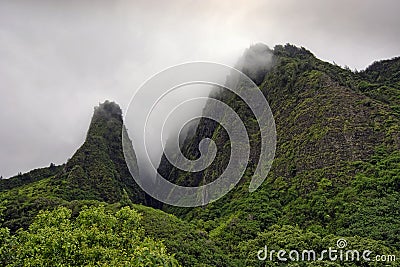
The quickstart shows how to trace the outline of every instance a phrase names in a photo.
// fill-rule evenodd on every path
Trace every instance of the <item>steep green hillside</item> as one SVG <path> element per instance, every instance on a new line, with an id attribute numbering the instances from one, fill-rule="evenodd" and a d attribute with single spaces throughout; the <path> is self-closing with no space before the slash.
<path id="1" fill-rule="evenodd" d="M 126 166 L 123 156 L 121 140 L 122 126 L 121 110 L 117 104 L 107 101 L 96 108 L 84 143 L 66 164 L 36 170 L 8 179 L 0 180 L 0 224 L 0 262 L 0 266 L 53 266 L 57 263 L 66 266 L 101 262 L 107 266 L 133 266 L 152 266 L 157 263 L 163 266 L 177 266 L 171 263 L 175 257 L 183 266 L 227 266 L 229 261 L 223 250 L 212 241 L 202 226 L 189 223 L 165 212 L 137 204 L 145 202 L 144 194 L 135 183 Z M 126 229 L 114 229 L 115 218 L 111 218 L 112 214 L 118 213 L 123 206 L 129 206 L 140 215 L 140 230 L 137 236 L 134 232 L 138 224 L 131 225 Z M 101 224 L 108 223 L 100 227 L 103 232 L 105 228 L 114 231 L 115 236 L 104 236 L 108 241 L 81 239 L 93 234 L 93 229 L 82 227 L 88 224 Z M 88 222 L 83 225 L 81 221 L 75 221 L 80 215 L 82 211 L 90 213 L 87 217 Z M 47 219 L 53 217 L 61 219 L 53 224 L 48 224 Z M 133 239 L 131 244 L 123 244 L 122 240 L 128 237 Z M 67 229 L 62 227 L 65 221 L 72 227 Z M 51 247 L 56 243 L 62 243 L 56 249 Z M 50 229 L 48 233 L 38 228 Z M 130 254 L 119 254 L 124 250 Z M 41 242 L 42 239 L 48 239 L 48 242 Z M 32 251 L 28 250 L 29 246 L 34 247 Z M 44 211 L 41 215 L 35 219 L 38 214 Z M 142 263 L 136 262 L 141 258 Z M 132 246 L 139 248 L 132 250 Z"/>
<path id="2" fill-rule="evenodd" d="M 113 102 L 106 101 L 106 102 L 96 107 L 90 125 L 85 142 L 77 151 L 67 163 L 63 171 L 52 180 L 52 186 L 58 188 L 57 193 L 67 200 L 86 199 L 94 199 L 102 201 L 111 202 L 117 201 L 121 198 L 123 190 L 126 190 L 135 203 L 144 203 L 145 194 L 133 180 L 126 165 L 122 150 L 122 140 L 121 136 L 123 124 L 122 117 L 122 112 L 119 106 Z"/>
<path id="3" fill-rule="evenodd" d="M 52 208 L 63 203 L 74 200 L 94 200 L 105 201 L 110 203 L 119 201 L 122 197 L 124 189 L 135 203 L 144 203 L 144 194 L 131 177 L 123 156 L 121 140 L 122 124 L 122 112 L 119 106 L 113 102 L 107 101 L 95 108 L 91 123 L 84 143 L 67 163 L 61 166 L 51 166 L 47 168 L 39 169 L 4 180 L 0 180 L 0 201 L 4 200 L 6 208 L 4 212 L 5 221 L 4 225 L 14 230 L 23 227 L 27 227 L 39 210 L 47 208 Z"/>
<path id="4" fill-rule="evenodd" d="M 364 72 L 356 73 L 319 60 L 311 53 L 303 48 L 287 45 L 274 47 L 274 67 L 264 72 L 264 78 L 259 86 L 269 102 L 275 118 L 278 139 L 276 155 L 272 169 L 263 185 L 253 193 L 248 192 L 249 182 L 257 162 L 260 144 L 257 122 L 252 119 L 252 113 L 241 100 L 227 92 L 220 93 L 217 97 L 233 107 L 243 120 L 248 130 L 252 149 L 251 158 L 245 175 L 239 185 L 223 198 L 202 208 L 188 209 L 163 206 L 164 210 L 175 213 L 181 217 L 210 225 L 210 234 L 222 246 L 227 248 L 231 257 L 244 260 L 243 241 L 257 240 L 260 233 L 285 225 L 300 227 L 301 231 L 310 232 L 323 238 L 332 235 L 349 237 L 360 236 L 396 250 L 400 250 L 400 203 L 400 125 L 397 104 L 399 94 L 398 81 L 390 74 L 376 74 L 388 69 L 395 77 L 399 72 L 398 59 L 374 64 Z M 226 167 L 230 151 L 230 144 L 226 132 L 215 123 L 205 119 L 200 122 L 194 135 L 185 141 L 181 151 L 190 159 L 200 156 L 197 147 L 201 139 L 207 137 L 213 139 L 220 150 L 213 164 L 206 171 L 190 174 L 174 168 L 163 157 L 159 169 L 160 173 L 175 183 L 194 186 L 216 179 Z M 214 112 L 209 104 L 204 112 Z M 390 86 L 390 90 L 381 90 L 382 86 Z M 281 237 L 289 245 L 291 241 Z M 385 96 L 390 91 L 390 97 Z"/>
<path id="5" fill-rule="evenodd" d="M 266 246 L 271 250 L 311 249 L 321 251 L 335 246 L 338 239 L 347 239 L 348 249 L 372 250 L 371 258 L 378 254 L 400 256 L 400 115 L 399 58 L 376 62 L 362 72 L 353 72 L 317 59 L 310 51 L 290 45 L 277 46 L 272 50 L 260 43 L 249 48 L 236 66 L 253 79 L 270 103 L 277 129 L 277 147 L 275 160 L 267 179 L 255 192 L 249 194 L 250 179 L 256 167 L 260 150 L 260 130 L 249 107 L 238 97 L 226 91 L 215 92 L 212 96 L 225 102 L 237 112 L 249 133 L 251 155 L 244 177 L 230 193 L 217 201 L 199 208 L 179 208 L 167 206 L 150 199 L 131 178 L 123 156 L 121 135 L 123 127 L 122 112 L 117 104 L 107 101 L 96 108 L 84 143 L 66 164 L 35 170 L 0 182 L 0 265 L 15 266 L 52 266 L 56 265 L 73 266 L 80 265 L 101 266 L 204 266 L 383 266 L 384 263 L 333 261 L 295 262 L 263 261 L 257 260 L 257 252 Z M 183 154 L 192 159 L 199 157 L 198 143 L 205 137 L 212 138 L 219 149 L 215 160 L 205 171 L 188 173 L 173 168 L 163 156 L 158 171 L 173 182 L 181 185 L 192 186 L 208 183 L 218 178 L 228 163 L 231 145 L 225 130 L 213 120 L 201 119 L 197 127 L 190 132 L 182 145 Z M 209 103 L 204 110 L 204 114 L 216 112 Z M 398 266 L 398 261 L 386 264 Z"/>

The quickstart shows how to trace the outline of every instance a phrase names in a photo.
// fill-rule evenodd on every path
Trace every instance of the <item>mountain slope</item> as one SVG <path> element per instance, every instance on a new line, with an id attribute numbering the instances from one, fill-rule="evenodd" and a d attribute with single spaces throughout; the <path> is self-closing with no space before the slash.
<path id="1" fill-rule="evenodd" d="M 216 95 L 237 111 L 248 129 L 252 152 L 247 170 L 239 185 L 223 198 L 202 208 L 189 209 L 164 206 L 164 210 L 174 213 L 188 220 L 197 220 L 216 223 L 218 227 L 211 230 L 212 236 L 222 245 L 228 245 L 230 256 L 237 257 L 241 242 L 255 238 L 260 233 L 276 225 L 298 226 L 305 231 L 310 231 L 322 236 L 332 235 L 359 236 L 376 240 L 382 244 L 399 248 L 400 228 L 399 212 L 400 166 L 400 123 L 395 101 L 385 101 L 381 98 L 379 89 L 373 97 L 368 87 L 371 83 L 381 84 L 369 76 L 375 65 L 360 74 L 319 60 L 310 52 L 302 48 L 287 45 L 275 47 L 273 51 L 274 67 L 264 72 L 264 78 L 258 86 L 268 100 L 275 118 L 278 140 L 275 160 L 266 181 L 259 189 L 252 193 L 248 193 L 248 186 L 258 158 L 260 143 L 256 121 L 251 119 L 252 114 L 239 99 L 226 92 Z M 215 180 L 226 167 L 230 151 L 229 139 L 223 129 L 213 122 L 202 119 L 193 136 L 184 141 L 181 152 L 189 158 L 198 158 L 198 144 L 204 137 L 212 138 L 220 150 L 211 166 L 206 171 L 190 174 L 174 168 L 163 156 L 158 171 L 174 183 L 193 186 Z M 398 72 L 398 58 L 384 63 L 393 66 L 393 74 Z M 397 84 L 397 80 L 389 75 L 382 81 L 388 85 Z M 398 97 L 399 89 L 394 86 L 390 88 Z M 204 112 L 212 112 L 212 106 L 207 105 Z"/>
<path id="2" fill-rule="evenodd" d="M 123 125 L 122 116 L 122 112 L 119 106 L 113 102 L 107 101 L 95 108 L 94 114 L 92 118 L 85 142 L 77 151 L 67 163 L 64 169 L 56 178 L 52 180 L 52 186 L 57 187 L 60 195 L 67 200 L 88 199 L 94 199 L 109 202 L 115 202 L 121 199 L 123 191 L 125 189 L 135 203 L 144 203 L 145 194 L 134 181 L 127 168 L 122 150 L 122 129 Z M 65 191 L 67 194 L 63 195 Z"/>
<path id="3" fill-rule="evenodd" d="M 118 212 L 122 206 L 129 206 L 141 215 L 140 223 L 146 237 L 163 242 L 168 252 L 174 254 L 176 259 L 184 266 L 229 266 L 229 260 L 222 250 L 210 238 L 202 226 L 189 223 L 165 212 L 137 204 L 145 202 L 144 194 L 134 182 L 126 166 L 123 155 L 121 139 L 123 125 L 122 121 L 121 110 L 118 105 L 112 102 L 107 101 L 95 108 L 94 114 L 84 143 L 67 163 L 63 165 L 39 169 L 8 179 L 0 180 L 0 222 L 2 227 L 6 227 L 17 236 L 21 228 L 27 229 L 40 211 L 55 209 L 55 215 L 58 207 L 65 207 L 72 211 L 71 219 L 75 219 L 86 206 L 95 209 L 99 206 L 104 206 L 113 213 Z M 14 255 L 12 236 L 10 237 L 6 228 L 0 228 L 0 263 L 14 264 L 13 258 L 4 259 L 5 255 Z M 71 256 L 68 251 L 62 250 L 57 257 L 63 258 L 63 254 Z M 40 243 L 40 233 L 34 233 L 39 237 L 35 240 Z M 44 248 L 48 248 L 50 244 L 42 244 Z M 61 237 L 57 242 L 61 242 L 66 240 Z M 91 220 L 96 223 L 96 215 Z M 36 258 L 29 254 L 26 258 Z M 107 247 L 113 244 L 103 244 Z M 54 258 L 49 260 L 54 263 Z M 17 259 L 21 260 L 20 254 Z"/>
<path id="4" fill-rule="evenodd" d="M 106 101 L 95 108 L 94 112 L 84 144 L 78 150 L 67 163 L 61 166 L 52 166 L 37 170 L 8 179 L 0 181 L 0 192 L 4 192 L 0 197 L 6 201 L 5 220 L 4 225 L 14 230 L 28 225 L 39 210 L 49 208 L 75 200 L 97 200 L 111 203 L 120 201 L 125 191 L 135 203 L 145 203 L 145 194 L 136 184 L 130 174 L 125 162 L 122 150 L 121 136 L 123 124 L 122 117 L 122 112 L 119 106 L 113 102 Z"/>
<path id="5" fill-rule="evenodd" d="M 369 249 L 375 253 L 399 255 L 400 247 L 400 172 L 399 59 L 381 61 L 360 72 L 353 72 L 317 59 L 310 51 L 290 45 L 277 46 L 272 50 L 260 43 L 248 49 L 237 65 L 255 82 L 268 100 L 274 115 L 277 131 L 277 147 L 275 160 L 267 179 L 255 192 L 249 193 L 250 179 L 256 167 L 260 150 L 260 131 L 251 111 L 237 96 L 225 91 L 216 92 L 211 96 L 225 102 L 237 112 L 249 134 L 251 149 L 249 164 L 243 178 L 231 192 L 217 201 L 200 208 L 177 208 L 164 205 L 148 198 L 131 177 L 123 157 L 121 136 L 123 125 L 121 110 L 117 104 L 107 101 L 96 108 L 84 143 L 66 164 L 36 170 L 0 182 L 0 223 L 15 232 L 22 227 L 27 229 L 40 210 L 52 210 L 60 206 L 70 208 L 73 221 L 86 206 L 103 206 L 114 212 L 127 205 L 142 214 L 141 224 L 147 236 L 164 243 L 168 251 L 184 266 L 369 266 L 374 264 L 362 262 L 333 262 L 329 261 L 296 263 L 262 262 L 257 259 L 257 252 L 266 245 L 272 249 L 325 249 L 336 246 L 338 238 L 345 238 L 349 244 L 348 248 Z M 201 119 L 197 127 L 190 132 L 182 144 L 182 153 L 192 159 L 199 157 L 198 143 L 207 136 L 215 141 L 219 152 L 209 168 L 198 173 L 186 173 L 171 166 L 163 156 L 158 171 L 174 183 L 189 186 L 200 185 L 214 180 L 225 170 L 230 154 L 230 143 L 226 131 L 216 123 L 207 119 Z M 214 112 L 213 105 L 207 104 L 204 110 L 204 114 Z M 8 229 L 0 228 L 0 239 L 7 237 Z M 154 205 L 164 211 L 137 204 Z M 0 263 L 3 249 L 0 242 Z"/>

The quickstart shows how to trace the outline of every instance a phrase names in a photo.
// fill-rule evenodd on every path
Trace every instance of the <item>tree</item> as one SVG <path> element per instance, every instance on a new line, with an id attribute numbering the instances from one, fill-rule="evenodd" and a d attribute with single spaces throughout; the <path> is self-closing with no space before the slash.
<path id="1" fill-rule="evenodd" d="M 86 207 L 81 211 L 76 219 L 71 218 L 72 210 L 61 206 L 53 211 L 41 211 L 28 230 L 19 230 L 14 241 L 8 231 L 1 229 L 0 238 L 3 244 L 0 251 L 3 252 L 2 259 L 14 259 L 1 263 L 5 266 L 179 266 L 176 260 L 166 252 L 164 245 L 144 236 L 144 232 L 140 225 L 140 215 L 134 210 L 129 207 L 124 207 L 115 213 L 106 210 L 104 206 L 97 207 Z M 12 241 L 14 249 L 7 249 Z"/>

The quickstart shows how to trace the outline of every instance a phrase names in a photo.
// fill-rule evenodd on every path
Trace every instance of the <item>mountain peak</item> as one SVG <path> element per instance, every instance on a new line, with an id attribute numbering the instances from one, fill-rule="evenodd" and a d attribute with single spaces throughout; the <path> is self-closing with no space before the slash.
<path id="1" fill-rule="evenodd" d="M 122 111 L 118 104 L 108 100 L 94 108 L 94 112 L 86 138 L 86 140 L 67 163 L 63 172 L 53 181 L 59 186 L 60 192 L 66 200 L 85 199 L 93 199 L 110 202 L 114 202 L 120 200 L 125 189 L 134 199 L 136 203 L 142 203 L 144 200 L 144 195 L 131 176 L 125 162 L 124 156 L 122 150 L 122 132 L 123 126 Z M 61 191 L 68 192 L 67 196 Z"/>
<path id="2" fill-rule="evenodd" d="M 245 74 L 258 85 L 262 82 L 265 75 L 268 70 L 270 70 L 273 64 L 273 51 L 266 45 L 261 43 L 257 43 L 252 45 L 247 49 L 245 51 L 241 57 L 238 61 L 235 67 L 240 70 Z"/>
<path id="3" fill-rule="evenodd" d="M 119 105 L 116 103 L 112 101 L 107 100 L 103 103 L 99 103 L 99 106 L 96 106 L 94 109 L 94 116 L 92 117 L 96 117 L 99 116 L 109 118 L 113 117 L 118 118 L 122 117 L 122 111 Z"/>

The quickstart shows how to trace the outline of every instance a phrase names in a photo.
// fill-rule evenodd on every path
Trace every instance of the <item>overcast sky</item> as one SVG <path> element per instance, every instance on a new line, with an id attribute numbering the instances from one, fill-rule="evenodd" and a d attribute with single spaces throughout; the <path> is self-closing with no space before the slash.
<path id="1" fill-rule="evenodd" d="M 343 0 L 323 1 L 292 0 L 260 1 L 256 0 L 238 1 L 190 1 L 186 0 L 166 1 L 86 1 L 38 0 L 34 1 L 2 0 L 0 4 L 0 123 L 0 175 L 6 177 L 38 167 L 48 166 L 52 162 L 59 164 L 65 162 L 83 142 L 93 110 L 93 106 L 107 99 L 116 101 L 125 110 L 134 91 L 150 76 L 171 65 L 194 60 L 213 61 L 232 65 L 249 45 L 262 42 L 272 47 L 277 44 L 291 43 L 308 48 L 319 58 L 352 68 L 363 69 L 375 60 L 400 56 L 400 2 L 396 0 L 390 1 Z"/>

